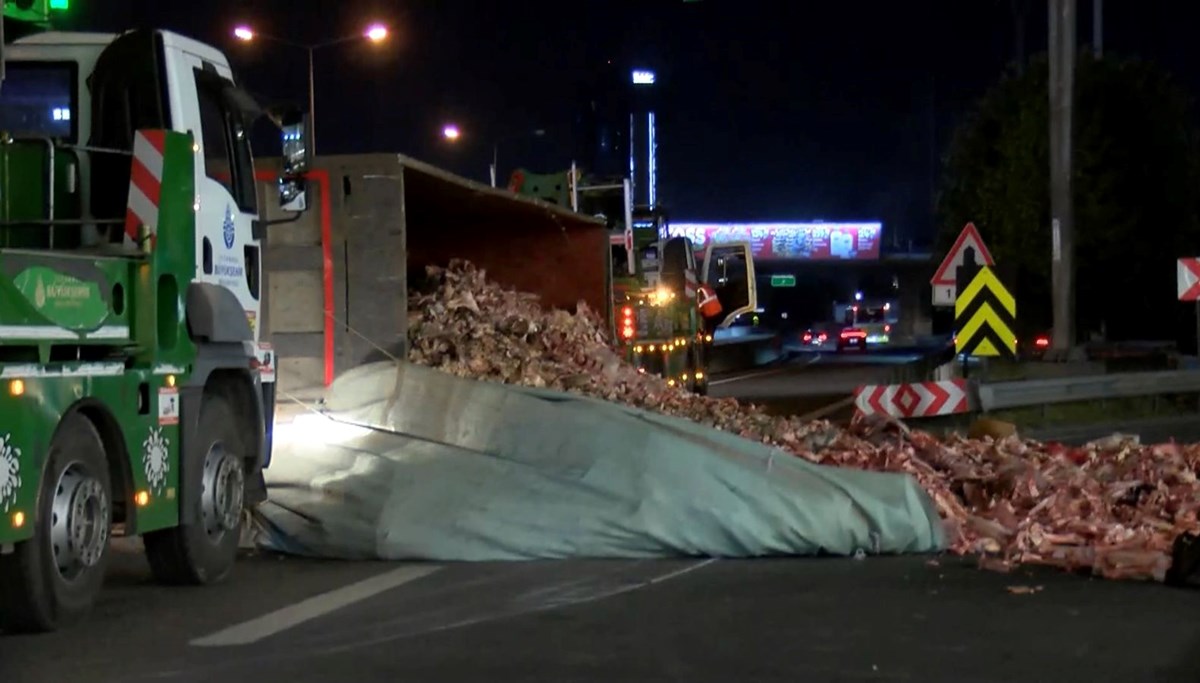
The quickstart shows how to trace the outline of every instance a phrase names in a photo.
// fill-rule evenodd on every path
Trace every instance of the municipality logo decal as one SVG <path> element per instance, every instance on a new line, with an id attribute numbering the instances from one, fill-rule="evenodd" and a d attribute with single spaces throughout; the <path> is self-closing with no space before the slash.
<path id="1" fill-rule="evenodd" d="M 223 224 L 223 237 L 224 243 L 227 249 L 232 249 L 234 243 L 235 233 L 235 228 L 232 211 L 231 207 L 227 207 Z"/>

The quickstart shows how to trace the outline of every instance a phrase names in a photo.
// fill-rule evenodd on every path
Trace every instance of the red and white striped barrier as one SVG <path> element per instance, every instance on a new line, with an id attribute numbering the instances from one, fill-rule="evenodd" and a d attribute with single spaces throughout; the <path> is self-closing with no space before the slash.
<path id="1" fill-rule="evenodd" d="M 855 389 L 855 404 L 858 411 L 864 414 L 885 414 L 902 418 L 911 418 L 941 416 L 969 412 L 970 406 L 966 379 L 892 385 L 864 385 Z"/>
<path id="2" fill-rule="evenodd" d="M 140 226 L 145 224 L 150 235 L 152 246 L 156 239 L 165 147 L 165 131 L 154 129 L 136 131 L 134 141 L 130 184 L 125 225 L 126 243 L 136 243 L 139 238 Z"/>

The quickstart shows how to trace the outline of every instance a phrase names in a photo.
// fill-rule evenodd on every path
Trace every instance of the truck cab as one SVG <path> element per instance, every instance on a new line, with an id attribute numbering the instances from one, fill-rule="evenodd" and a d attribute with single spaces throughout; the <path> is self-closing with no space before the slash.
<path id="1" fill-rule="evenodd" d="M 0 216 L 9 219 L 36 213 L 35 198 L 49 221 L 78 221 L 78 230 L 56 229 L 52 236 L 63 241 L 45 245 L 109 250 L 135 247 L 130 214 L 153 227 L 158 209 L 153 184 L 128 183 L 129 154 L 136 156 L 135 131 L 143 129 L 163 129 L 192 134 L 195 146 L 194 167 L 196 186 L 195 281 L 213 283 L 231 291 L 244 311 L 256 344 L 260 341 L 262 244 L 252 228 L 259 214 L 248 127 L 256 112 L 254 102 L 235 88 L 231 68 L 219 50 L 169 31 L 137 31 L 122 35 L 57 32 L 36 33 L 17 40 L 6 49 L 6 78 L 0 93 L 0 128 L 15 141 L 38 140 L 53 150 L 54 163 L 44 163 L 44 182 L 32 182 L 32 194 L 13 193 L 11 202 L 0 204 Z M 150 167 L 138 167 L 155 175 L 158 151 L 144 150 L 153 156 Z M 262 361 L 267 352 L 258 349 Z"/>
<path id="2" fill-rule="evenodd" d="M 247 507 L 266 498 L 261 470 L 269 464 L 274 396 L 274 357 L 261 323 L 266 307 L 262 262 L 266 224 L 261 216 L 248 128 L 265 112 L 236 83 L 226 56 L 211 46 L 166 30 L 134 30 L 117 35 L 50 31 L 28 34 L 0 48 L 4 77 L 0 85 L 0 631 L 49 631 L 83 618 L 101 587 L 111 535 L 141 536 L 154 575 L 163 582 L 203 584 L 224 580 L 232 570 Z M 306 206 L 305 116 L 296 109 L 269 112 L 281 131 L 285 154 L 278 201 L 283 209 L 302 211 Z"/>

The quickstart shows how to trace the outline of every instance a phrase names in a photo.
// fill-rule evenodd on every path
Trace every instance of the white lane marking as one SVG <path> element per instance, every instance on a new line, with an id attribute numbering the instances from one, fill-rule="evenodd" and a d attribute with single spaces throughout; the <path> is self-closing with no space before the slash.
<path id="1" fill-rule="evenodd" d="M 310 598 L 259 617 L 191 641 L 190 645 L 200 647 L 225 647 L 251 644 L 263 639 L 339 609 L 431 574 L 439 570 L 438 566 L 405 566 Z"/>
<path id="2" fill-rule="evenodd" d="M 719 558 L 709 558 L 702 561 L 697 561 L 673 571 L 633 583 L 582 595 L 566 601 L 544 601 L 532 607 L 503 609 L 450 623 L 414 631 L 387 634 L 375 637 L 359 637 L 348 643 L 320 648 L 320 653 L 325 655 L 369 647 L 413 637 L 453 630 L 473 625 L 599 601 L 642 589 L 673 579 L 704 568 L 718 561 Z M 562 586 L 556 586 L 549 589 L 554 590 Z M 567 585 L 579 583 L 575 580 Z M 579 581 L 589 581 L 588 577 Z"/>

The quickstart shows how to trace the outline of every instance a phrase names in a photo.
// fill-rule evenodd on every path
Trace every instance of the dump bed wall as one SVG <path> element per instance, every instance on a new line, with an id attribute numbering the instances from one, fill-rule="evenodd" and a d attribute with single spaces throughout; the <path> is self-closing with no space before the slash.
<path id="1" fill-rule="evenodd" d="M 379 154 L 322 157 L 316 165 L 310 209 L 298 222 L 269 226 L 264 268 L 270 298 L 263 321 L 279 352 L 279 389 L 289 392 L 319 389 L 336 374 L 389 353 L 403 358 L 407 331 L 407 287 L 409 274 L 419 275 L 428 264 L 445 265 L 453 258 L 466 258 L 487 271 L 490 278 L 504 285 L 541 295 L 547 305 L 572 310 L 579 300 L 606 316 L 608 236 L 600 222 L 473 183 L 399 155 Z M 260 163 L 260 186 L 269 217 L 278 217 L 273 170 Z"/>

